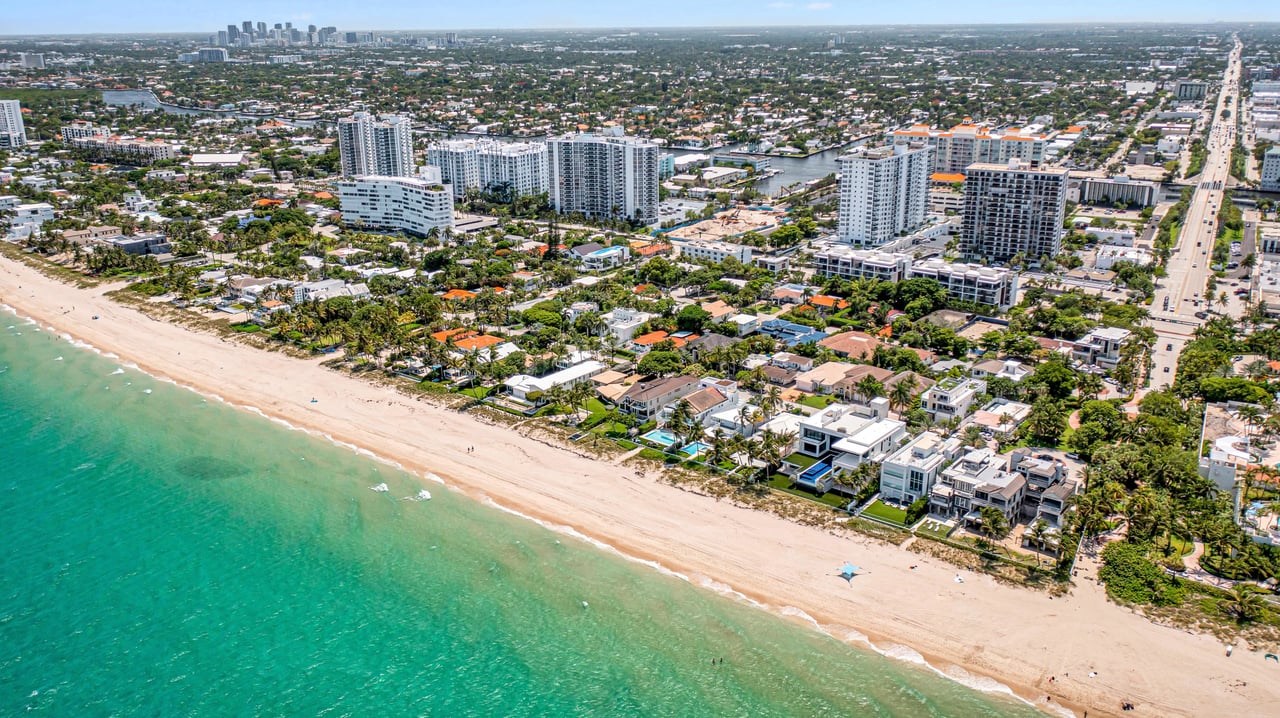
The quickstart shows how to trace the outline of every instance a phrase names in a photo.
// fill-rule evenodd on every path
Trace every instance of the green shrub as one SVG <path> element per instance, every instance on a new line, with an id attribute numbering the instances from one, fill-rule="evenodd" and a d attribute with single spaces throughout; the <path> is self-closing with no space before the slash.
<path id="1" fill-rule="evenodd" d="M 922 497 L 911 503 L 907 509 L 906 514 L 906 525 L 911 526 L 926 514 L 928 503 L 926 499 Z"/>
<path id="2" fill-rule="evenodd" d="M 1147 548 L 1142 545 L 1122 541 L 1109 544 L 1102 552 L 1103 565 L 1098 575 L 1106 585 L 1108 596 L 1118 602 L 1136 604 L 1150 604 L 1161 606 L 1180 604 L 1185 596 L 1185 590 L 1180 584 L 1147 558 Z"/>

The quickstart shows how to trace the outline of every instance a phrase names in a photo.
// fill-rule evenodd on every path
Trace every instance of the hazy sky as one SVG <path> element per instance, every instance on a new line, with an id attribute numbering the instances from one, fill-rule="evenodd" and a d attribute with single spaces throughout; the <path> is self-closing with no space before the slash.
<path id="1" fill-rule="evenodd" d="M 348 30 L 693 26 L 1002 23 L 1085 20 L 1178 22 L 1187 21 L 1280 21 L 1280 5 L 1273 0 L 1129 0 L 1077 0 L 1073 2 L 1035 3 L 992 0 L 985 2 L 931 2 L 920 0 L 642 0 L 633 3 L 604 0 L 474 0 L 470 2 L 407 0 L 356 2 L 349 0 L 318 0 L 311 2 L 276 0 L 113 0 L 65 0 L 52 6 L 37 2 L 11 0 L 0 16 L 0 36 L 31 33 L 210 32 L 244 20 L 332 26 Z"/>

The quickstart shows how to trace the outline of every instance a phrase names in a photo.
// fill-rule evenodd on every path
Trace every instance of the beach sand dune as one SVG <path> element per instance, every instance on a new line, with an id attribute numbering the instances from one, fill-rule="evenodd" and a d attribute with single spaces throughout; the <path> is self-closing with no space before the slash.
<path id="1" fill-rule="evenodd" d="M 416 471 L 438 473 L 454 489 L 575 530 L 637 557 L 655 560 L 700 582 L 723 584 L 777 610 L 790 606 L 807 614 L 840 639 L 856 630 L 880 646 L 907 645 L 944 672 L 1000 681 L 1039 706 L 1069 706 L 1090 715 L 1161 716 L 1280 715 L 1280 667 L 1240 649 L 1229 659 L 1218 639 L 1155 625 L 1130 611 L 1108 603 L 1100 586 L 1083 575 L 1070 596 L 1053 599 L 1043 593 L 1003 585 L 986 576 L 964 572 L 965 581 L 957 584 L 955 566 L 859 537 L 837 535 L 672 487 L 604 462 L 589 459 L 321 367 L 318 360 L 299 360 L 152 319 L 103 296 L 105 288 L 81 289 L 47 278 L 28 267 L 0 257 L 0 300 L 21 312 L 159 375 L 368 449 Z M 834 574 L 845 559 L 871 570 L 848 583 Z M 1138 709 L 1121 714 L 1120 700 L 1132 701 Z"/>

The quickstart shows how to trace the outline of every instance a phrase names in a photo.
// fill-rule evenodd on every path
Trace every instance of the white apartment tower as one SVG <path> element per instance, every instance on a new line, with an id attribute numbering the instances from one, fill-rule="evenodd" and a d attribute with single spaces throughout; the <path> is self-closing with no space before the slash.
<path id="1" fill-rule="evenodd" d="M 455 198 L 461 197 L 469 190 L 504 193 L 512 197 L 539 194 L 548 191 L 547 146 L 542 143 L 506 143 L 482 139 L 476 139 L 440 141 L 429 146 L 427 156 L 428 164 L 440 168 L 443 181 L 453 186 Z"/>
<path id="2" fill-rule="evenodd" d="M 26 146 L 27 142 L 20 104 L 18 100 L 0 100 L 0 149 L 15 148 Z"/>
<path id="3" fill-rule="evenodd" d="M 413 136 L 409 118 L 393 115 L 385 115 L 378 119 L 366 112 L 359 112 L 351 117 L 338 120 L 338 131 L 342 174 L 346 176 L 371 175 L 408 177 L 414 175 Z"/>
<path id="4" fill-rule="evenodd" d="M 840 242 L 862 246 L 877 246 L 918 228 L 924 223 L 927 210 L 932 147 L 901 143 L 886 147 L 870 148 L 861 147 L 839 159 L 841 171 L 837 235 Z"/>
<path id="5" fill-rule="evenodd" d="M 455 199 L 464 196 L 468 190 L 480 188 L 479 142 L 475 140 L 448 140 L 429 144 L 427 151 L 427 165 L 440 168 L 442 182 L 452 186 Z"/>
<path id="6" fill-rule="evenodd" d="M 1068 174 L 1067 170 L 1052 171 L 1031 169 L 1025 162 L 1013 159 L 1007 165 L 991 164 L 975 164 L 968 167 L 964 188 L 965 200 L 960 246 L 964 257 L 995 262 L 1007 262 L 1019 255 L 1033 263 L 1044 257 L 1056 257 L 1061 251 Z"/>
<path id="7" fill-rule="evenodd" d="M 593 217 L 625 219 L 647 224 L 657 222 L 659 175 L 658 159 L 659 149 L 657 143 L 641 138 L 623 136 L 619 133 L 610 135 L 582 134 L 553 138 L 548 141 L 550 192 L 550 200 L 554 209 L 561 214 L 578 212 Z"/>

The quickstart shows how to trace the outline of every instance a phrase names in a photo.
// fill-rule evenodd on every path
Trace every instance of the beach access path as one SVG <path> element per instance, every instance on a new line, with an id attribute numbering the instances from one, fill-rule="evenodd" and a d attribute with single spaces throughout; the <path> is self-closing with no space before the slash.
<path id="1" fill-rule="evenodd" d="M 110 287 L 80 288 L 46 277 L 28 266 L 0 256 L 0 303 L 157 375 L 367 449 L 419 473 L 434 472 L 453 489 L 480 500 L 489 500 L 551 524 L 570 527 L 636 558 L 655 561 L 708 588 L 736 591 L 795 621 L 800 609 L 836 638 L 858 643 L 864 635 L 882 651 L 922 657 L 937 669 L 977 686 L 1007 685 L 1020 696 L 1056 715 L 1066 706 L 1093 716 L 1121 715 L 1120 700 L 1132 701 L 1138 708 L 1124 716 L 1280 715 L 1280 666 L 1240 647 L 1229 659 L 1218 639 L 1159 625 L 1109 602 L 1098 583 L 1082 579 L 1066 597 L 1004 585 L 985 575 L 964 571 L 962 584 L 953 565 L 863 537 L 806 527 L 774 515 L 681 490 L 607 461 L 589 459 L 482 421 L 322 367 L 319 360 L 302 360 L 158 320 L 103 296 Z M 836 575 L 845 560 L 869 569 L 847 583 Z"/>

